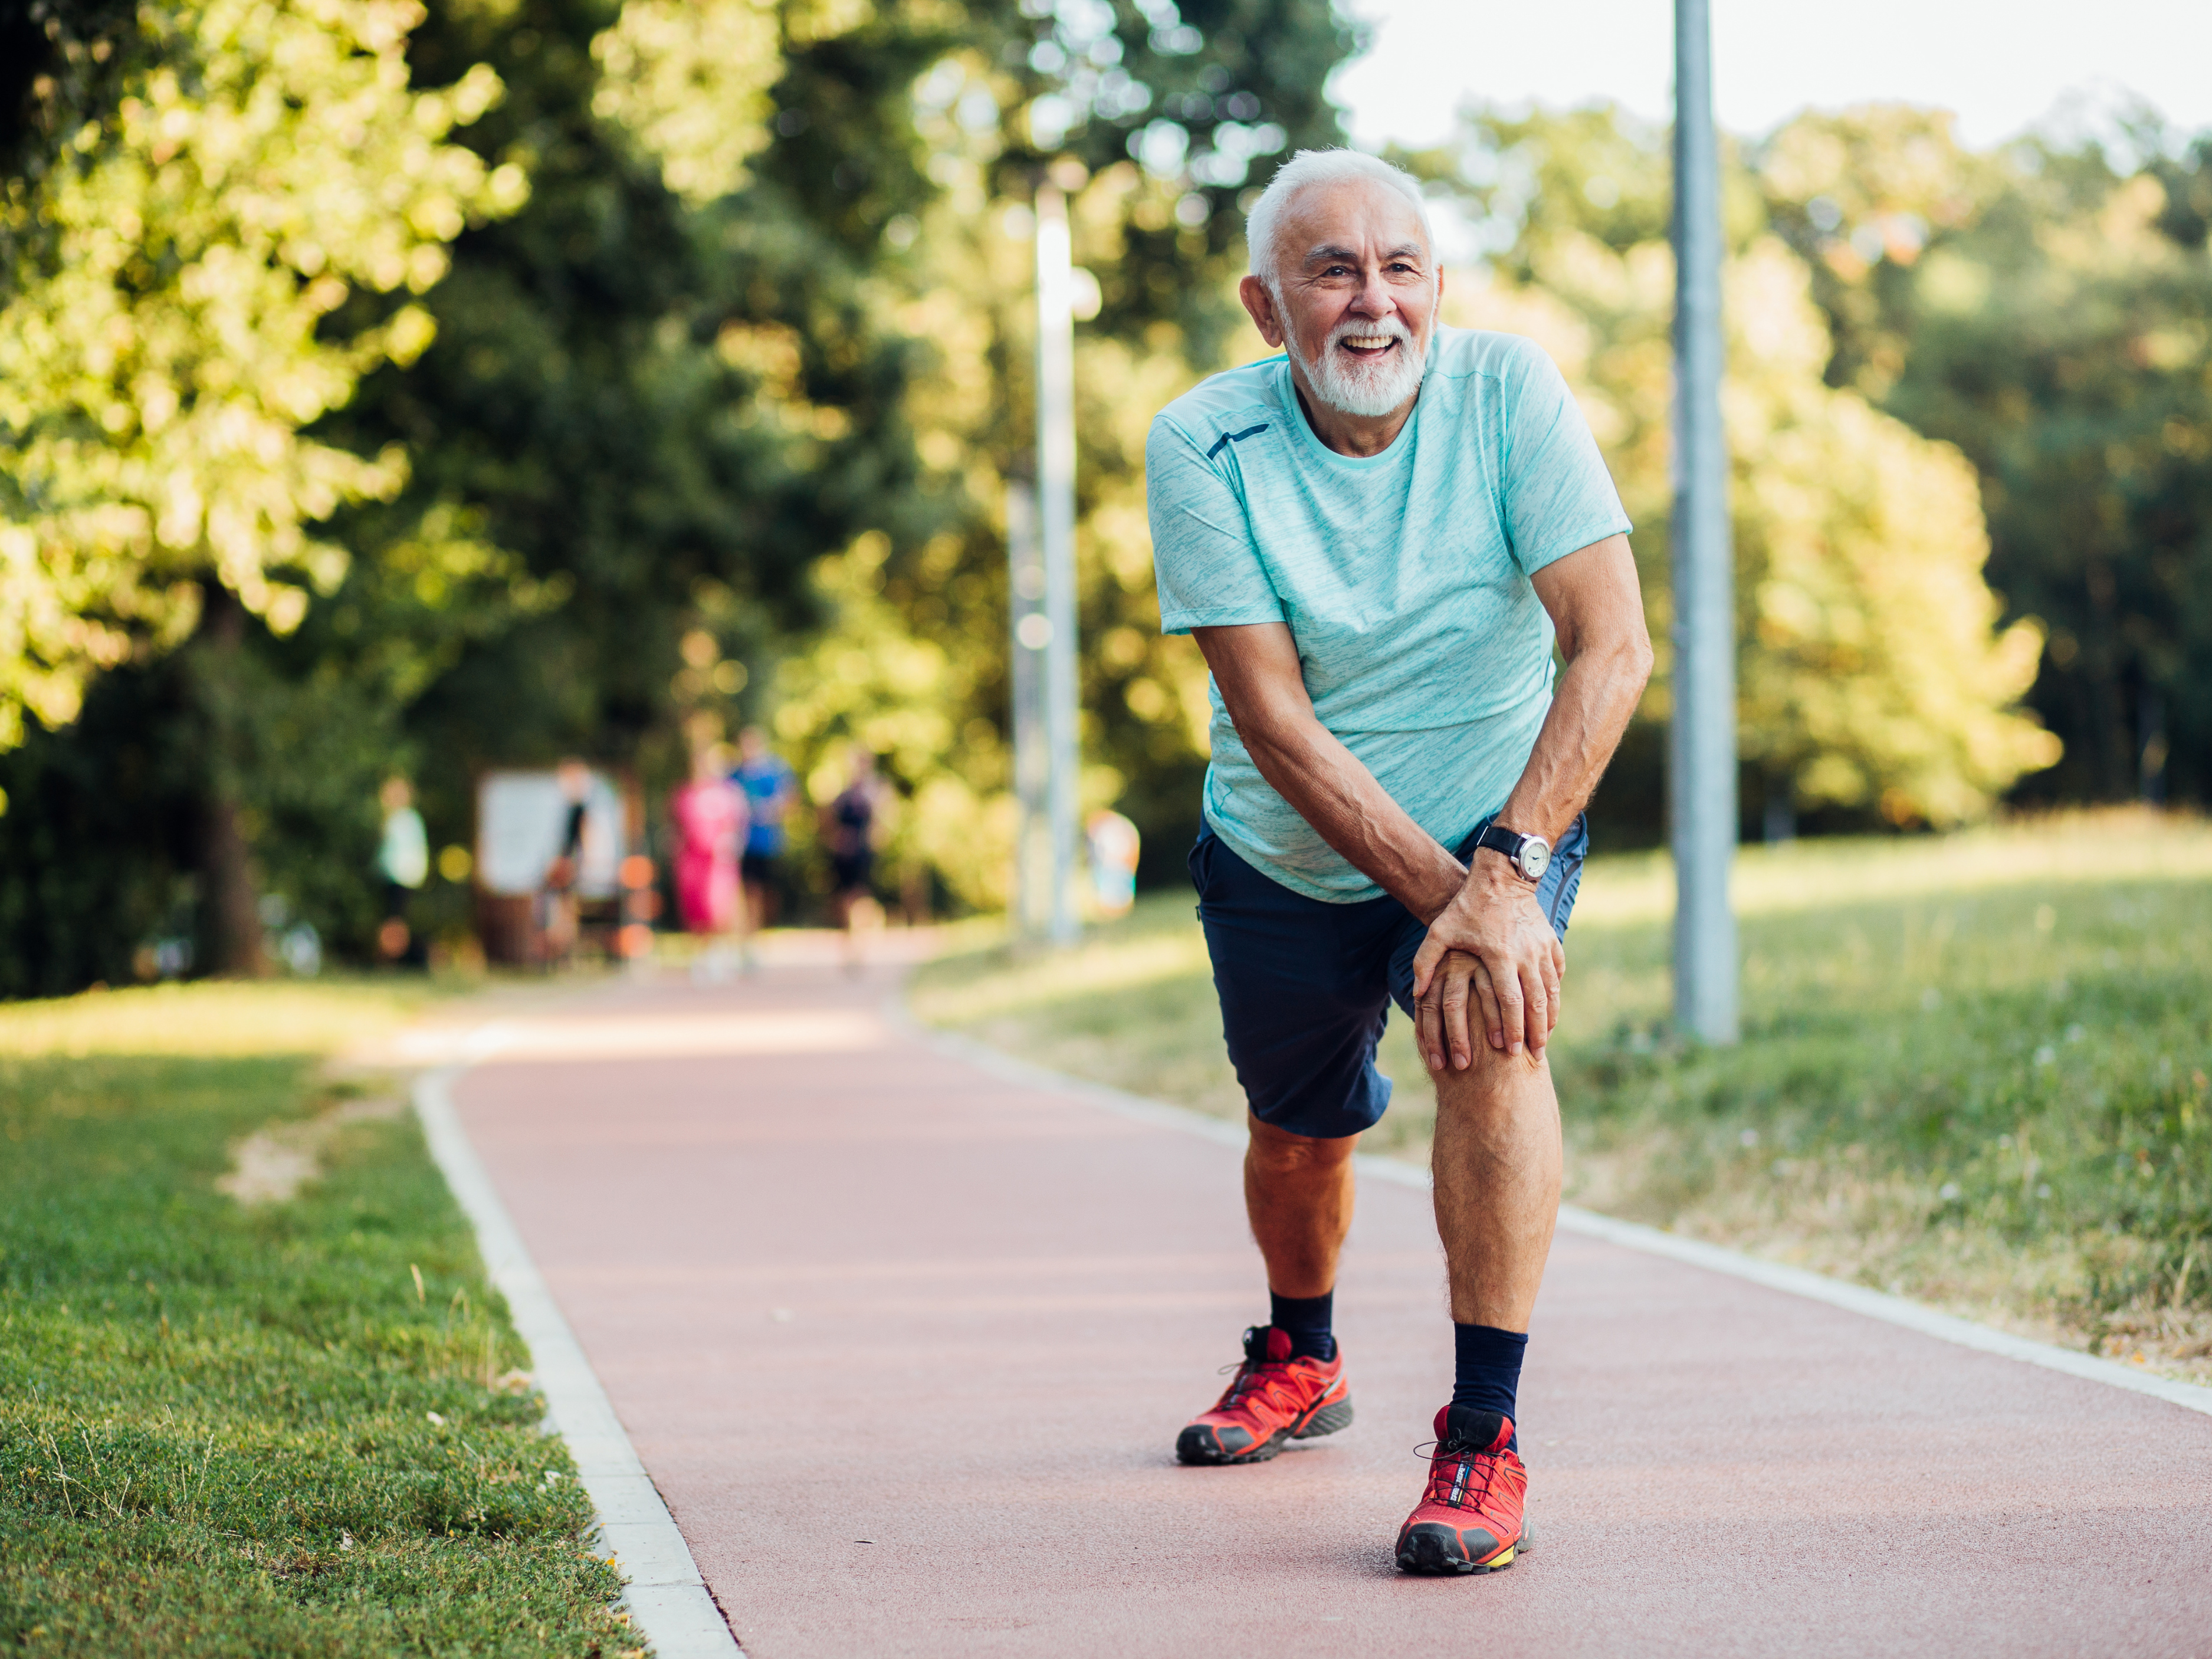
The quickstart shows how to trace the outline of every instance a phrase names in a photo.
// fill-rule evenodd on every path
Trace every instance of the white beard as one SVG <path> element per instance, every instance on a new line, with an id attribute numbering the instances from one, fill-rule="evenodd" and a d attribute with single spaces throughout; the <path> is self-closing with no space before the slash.
<path id="1" fill-rule="evenodd" d="M 1316 398 L 1342 413 L 1364 419 L 1389 416 L 1409 401 L 1419 390 L 1425 368 L 1425 356 L 1409 328 L 1393 317 L 1380 322 L 1347 322 L 1336 326 L 1315 357 L 1297 354 Z M 1337 341 L 1349 335 L 1395 337 L 1403 343 L 1383 360 L 1370 362 L 1346 356 L 1336 349 Z"/>

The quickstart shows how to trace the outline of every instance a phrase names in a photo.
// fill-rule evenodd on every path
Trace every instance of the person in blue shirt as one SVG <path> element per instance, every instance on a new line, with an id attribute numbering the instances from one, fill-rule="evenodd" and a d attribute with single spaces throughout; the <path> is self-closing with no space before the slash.
<path id="1" fill-rule="evenodd" d="M 1399 1530 L 1395 1559 L 1406 1571 L 1479 1574 L 1510 1565 L 1525 1543 L 1525 1471 L 1516 1432 L 1520 1365 L 1559 1206 L 1561 1154 L 1558 1104 L 1543 1051 L 1560 1008 L 1565 934 L 1587 840 L 1582 811 L 1640 698 L 1652 661 L 1624 513 L 1588 427 L 1553 363 L 1528 339 L 1440 324 L 1442 276 L 1417 182 L 1377 158 L 1344 150 L 1301 153 L 1280 168 L 1250 211 L 1243 301 L 1276 356 L 1210 378 L 1158 415 L 1147 441 L 1147 492 L 1163 629 L 1194 635 L 1211 670 L 1212 756 L 1192 865 L 1231 1056 L 1249 1101 L 1246 1204 L 1271 1291 L 1269 1322 L 1246 1332 L 1244 1359 L 1218 1403 L 1182 1430 L 1176 1451 L 1188 1463 L 1248 1464 L 1351 1422 L 1349 1386 L 1331 1327 L 1336 1267 L 1352 1211 L 1352 1150 L 1390 1099 L 1374 1056 L 1391 1001 L 1408 1015 L 1435 1083 L 1434 1205 L 1447 1262 L 1456 1370 L 1422 1500 Z"/>
<path id="2" fill-rule="evenodd" d="M 739 763 L 730 776 L 744 791 L 750 815 L 739 866 L 750 917 L 750 934 L 767 927 L 776 896 L 781 862 L 787 846 L 786 818 L 796 794 L 796 781 L 792 768 L 769 748 L 764 732 L 757 726 L 746 726 L 739 735 Z"/>

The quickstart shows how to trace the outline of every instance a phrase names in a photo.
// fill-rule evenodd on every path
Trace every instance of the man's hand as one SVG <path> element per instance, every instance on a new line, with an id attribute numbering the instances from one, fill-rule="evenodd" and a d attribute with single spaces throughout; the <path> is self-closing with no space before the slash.
<path id="1" fill-rule="evenodd" d="M 1430 1068 L 1467 1070 L 1474 1058 L 1468 1005 L 1475 1004 L 1489 1045 L 1507 1054 L 1540 1057 L 1559 1014 L 1565 952 L 1536 901 L 1534 887 L 1508 871 L 1501 855 L 1479 850 L 1474 868 L 1451 902 L 1434 919 L 1413 964 L 1417 1042 Z"/>

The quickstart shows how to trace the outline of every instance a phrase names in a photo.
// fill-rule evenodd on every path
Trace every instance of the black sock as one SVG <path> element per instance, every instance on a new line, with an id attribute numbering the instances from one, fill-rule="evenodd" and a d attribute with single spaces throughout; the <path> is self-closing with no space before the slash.
<path id="1" fill-rule="evenodd" d="M 1326 1363 L 1334 1358 L 1337 1347 L 1332 1333 L 1333 1290 L 1316 1297 L 1293 1298 L 1270 1292 L 1271 1310 L 1270 1324 L 1289 1335 L 1292 1357 L 1310 1357 Z"/>
<path id="2" fill-rule="evenodd" d="M 1455 1377 L 1451 1405 L 1455 1415 L 1462 1411 L 1494 1414 L 1516 1422 L 1516 1431 L 1508 1444 L 1517 1451 L 1517 1387 L 1528 1335 L 1481 1325 L 1455 1323 Z"/>

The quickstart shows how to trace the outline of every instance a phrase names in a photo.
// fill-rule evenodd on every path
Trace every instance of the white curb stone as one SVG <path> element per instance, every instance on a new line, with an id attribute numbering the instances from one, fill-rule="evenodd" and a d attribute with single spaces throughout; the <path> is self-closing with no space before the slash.
<path id="1" fill-rule="evenodd" d="M 532 1352 L 535 1386 L 548 1401 L 551 1426 L 566 1442 L 598 1516 L 599 1538 L 626 1580 L 623 1602 L 635 1632 L 663 1659 L 743 1659 L 742 1651 L 704 1583 L 690 1551 L 647 1474 L 599 1382 L 537 1269 L 466 1136 L 453 1100 L 452 1085 L 465 1067 L 452 1066 L 423 1074 L 416 1084 L 413 1098 L 431 1152 L 472 1225 L 491 1281 L 506 1298 L 516 1328 Z"/>

